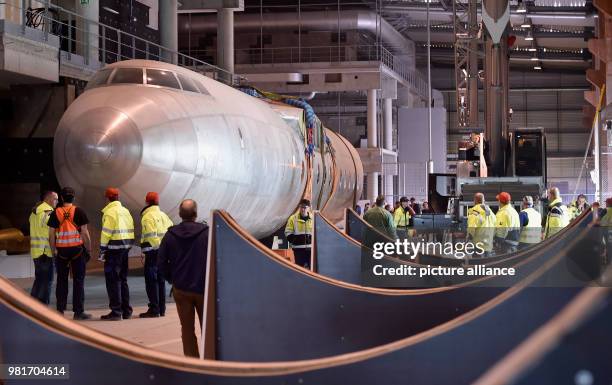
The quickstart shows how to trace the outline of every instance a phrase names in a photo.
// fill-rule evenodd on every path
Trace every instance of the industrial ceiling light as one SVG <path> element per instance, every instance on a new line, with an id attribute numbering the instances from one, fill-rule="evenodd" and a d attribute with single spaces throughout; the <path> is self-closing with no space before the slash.
<path id="1" fill-rule="evenodd" d="M 519 1 L 517 10 L 515 11 L 518 13 L 526 13 L 527 11 L 526 7 L 524 2 L 520 1 Z"/>
<path id="2" fill-rule="evenodd" d="M 533 41 L 534 39 L 532 32 L 532 31 L 533 30 L 529 29 L 525 38 L 526 41 Z"/>
<path id="3" fill-rule="evenodd" d="M 534 70 L 542 70 L 542 68 L 540 64 L 538 64 L 534 66 Z"/>
<path id="4" fill-rule="evenodd" d="M 529 52 L 537 52 L 537 49 L 534 43 L 532 42 L 531 46 L 528 49 Z"/>

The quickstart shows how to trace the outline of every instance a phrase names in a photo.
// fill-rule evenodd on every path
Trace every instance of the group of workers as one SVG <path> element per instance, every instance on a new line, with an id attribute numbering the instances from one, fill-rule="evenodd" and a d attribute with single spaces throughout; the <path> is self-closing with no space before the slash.
<path id="1" fill-rule="evenodd" d="M 310 210 L 310 201 L 306 199 L 302 199 L 299 204 L 298 209 L 294 214 L 289 217 L 285 229 L 285 236 L 293 253 L 295 263 L 306 268 L 310 267 L 312 240 L 313 219 Z M 385 206 L 385 198 L 381 195 L 376 201 L 376 206 L 367 209 L 364 215 L 364 219 L 376 228 L 380 229 L 394 239 L 397 238 L 397 231 L 407 231 L 411 223 L 411 218 L 415 215 L 414 204 L 414 198 L 411 200 L 406 197 L 402 197 L 394 209 L 392 214 Z"/>
<path id="2" fill-rule="evenodd" d="M 534 207 L 534 200 L 532 196 L 523 196 L 521 211 L 517 212 L 511 203 L 512 199 L 509 193 L 501 192 L 496 197 L 500 207 L 495 214 L 485 202 L 485 197 L 481 192 L 474 195 L 474 206 L 468 210 L 468 216 L 467 229 L 469 238 L 475 243 L 481 242 L 486 254 L 490 254 L 494 247 L 498 253 L 512 252 L 530 246 L 550 237 L 560 231 L 584 211 L 590 209 L 585 196 L 580 194 L 577 201 L 572 203 L 569 209 L 564 203 L 558 189 L 554 187 L 548 190 L 541 199 L 546 206 L 546 219 L 542 222 L 542 215 Z"/>
<path id="3" fill-rule="evenodd" d="M 84 309 L 84 291 L 85 267 L 90 258 L 92 243 L 88 228 L 89 220 L 84 210 L 75 204 L 75 190 L 64 186 L 59 195 L 52 191 L 44 192 L 41 201 L 34 207 L 30 216 L 31 253 L 35 266 L 35 280 L 30 294 L 49 305 L 55 266 L 57 270 L 56 301 L 57 310 L 62 313 L 67 309 L 68 275 L 72 270 L 74 319 L 82 320 L 92 318 Z M 495 196 L 500 205 L 496 213 L 486 204 L 484 194 L 478 192 L 474 197 L 474 206 L 467 211 L 467 237 L 474 243 L 481 242 L 486 254 L 491 254 L 494 248 L 499 252 L 511 252 L 534 244 L 557 233 L 585 210 L 590 209 L 583 194 L 568 207 L 563 204 L 558 188 L 552 187 L 542 199 L 547 203 L 546 221 L 542 222 L 542 216 L 534 207 L 534 199 L 530 196 L 523 197 L 521 212 L 515 211 L 510 193 L 502 192 Z M 104 192 L 107 203 L 102 210 L 102 222 L 100 237 L 99 260 L 104 262 L 104 272 L 110 312 L 100 317 L 104 320 L 120 320 L 132 317 L 128 281 L 128 254 L 135 242 L 134 221 L 129 211 L 119 202 L 119 189 L 110 187 Z M 159 194 L 150 191 L 145 197 L 145 206 L 140 213 L 142 230 L 140 245 L 144 258 L 145 285 L 149 302 L 147 311 L 138 315 L 143 318 L 165 316 L 165 279 L 163 269 L 159 268 L 158 250 L 165 234 L 174 222 L 159 208 Z M 415 212 L 411 201 L 403 196 L 392 214 L 385 206 L 385 196 L 378 196 L 374 206 L 364 213 L 364 220 L 391 239 L 398 239 L 398 232 L 407 232 Z M 302 198 L 296 212 L 287 219 L 285 234 L 298 265 L 309 269 L 311 256 L 313 221 L 309 201 Z M 602 215 L 601 222 L 612 224 L 612 215 Z M 612 207 L 612 198 L 605 202 Z"/>
<path id="4" fill-rule="evenodd" d="M 30 215 L 31 254 L 35 267 L 35 279 L 30 295 L 49 305 L 55 266 L 57 270 L 56 299 L 56 309 L 63 314 L 67 306 L 68 284 L 68 275 L 71 270 L 73 281 L 73 318 L 77 320 L 86 320 L 92 316 L 84 311 L 84 286 L 86 265 L 91 255 L 92 241 L 88 228 L 89 220 L 84 210 L 75 204 L 76 195 L 75 190 L 69 187 L 63 187 L 59 195 L 53 191 L 46 191 Z M 106 205 L 102 210 L 102 215 L 99 250 L 99 260 L 104 262 L 104 269 L 106 289 L 109 301 L 110 313 L 100 316 L 102 320 L 117 321 L 123 319 L 129 319 L 132 315 L 127 277 L 128 273 L 128 254 L 135 241 L 134 222 L 129 210 L 121 205 L 118 188 L 108 187 L 105 192 Z M 145 318 L 165 316 L 165 281 L 162 273 L 157 266 L 157 251 L 164 235 L 173 222 L 159 207 L 159 195 L 155 192 L 148 192 L 145 198 L 145 206 L 141 212 L 142 235 L 140 242 L 145 261 L 144 265 L 146 291 L 149 299 L 148 310 L 138 316 Z"/>
<path id="5" fill-rule="evenodd" d="M 520 213 L 513 207 L 511 194 L 504 192 L 499 193 L 496 197 L 499 207 L 496 213 L 485 203 L 485 196 L 481 193 L 475 193 L 473 207 L 469 208 L 467 218 L 467 239 L 475 244 L 480 242 L 484 251 L 483 256 L 490 256 L 494 249 L 499 253 L 507 253 L 531 246 L 559 232 L 584 211 L 590 209 L 585 196 L 581 194 L 576 201 L 572 202 L 569 208 L 563 203 L 558 188 L 554 187 L 548 190 L 541 199 L 546 204 L 545 222 L 541 213 L 534 208 L 534 198 L 530 196 L 523 196 Z M 394 210 L 392 215 L 385 207 L 385 196 L 378 196 L 375 206 L 365 212 L 363 217 L 366 222 L 391 239 L 396 239 L 406 235 L 409 227 L 410 219 L 415 213 L 406 197 L 400 198 L 400 206 Z M 612 221 L 612 214 L 609 215 L 610 219 L 602 213 L 600 222 Z M 612 198 L 605 202 L 612 207 Z"/>
<path id="6" fill-rule="evenodd" d="M 427 214 L 433 214 L 434 212 L 430 207 L 428 202 L 426 200 L 420 205 L 413 196 L 408 201 L 407 197 L 402 197 L 401 199 L 395 202 L 393 206 L 390 204 L 385 204 L 384 208 L 388 211 L 393 215 L 395 215 L 397 210 L 401 208 L 405 210 L 409 207 L 413 213 L 412 215 Z M 361 216 L 370 209 L 370 203 L 366 201 L 363 211 L 360 205 L 356 205 L 355 208 L 356 213 Z"/>

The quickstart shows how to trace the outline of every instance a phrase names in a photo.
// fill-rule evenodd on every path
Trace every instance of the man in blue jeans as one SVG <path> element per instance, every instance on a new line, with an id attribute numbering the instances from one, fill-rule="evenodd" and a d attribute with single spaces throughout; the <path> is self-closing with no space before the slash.
<path id="1" fill-rule="evenodd" d="M 35 279 L 31 291 L 31 296 L 36 298 L 41 302 L 48 305 L 50 301 L 50 295 L 54 273 L 52 253 L 49 241 L 49 228 L 47 224 L 50 216 L 54 211 L 58 201 L 58 194 L 52 191 L 48 191 L 42 194 L 41 201 L 33 208 L 29 218 L 30 232 L 30 250 L 33 260 L 35 268 Z"/>

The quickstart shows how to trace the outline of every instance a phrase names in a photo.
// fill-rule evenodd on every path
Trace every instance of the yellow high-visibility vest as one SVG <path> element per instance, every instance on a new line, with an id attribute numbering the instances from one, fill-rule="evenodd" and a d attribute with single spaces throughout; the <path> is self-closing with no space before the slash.
<path id="1" fill-rule="evenodd" d="M 290 216 L 287 222 L 285 230 L 285 236 L 292 234 L 296 235 L 307 234 L 312 234 L 313 224 L 313 220 L 311 214 L 306 222 L 303 218 L 302 220 L 299 210 L 291 216 Z M 292 245 L 292 248 L 309 248 L 311 247 L 310 243 L 305 245 Z"/>
<path id="2" fill-rule="evenodd" d="M 562 200 L 558 198 L 549 203 L 549 210 L 546 223 L 545 230 L 545 238 L 548 238 L 562 230 L 562 229 L 568 225 L 570 220 L 568 210 L 566 206 L 562 204 Z"/>
<path id="3" fill-rule="evenodd" d="M 495 236 L 504 239 L 508 242 L 515 242 L 517 245 L 519 240 L 520 222 L 519 215 L 511 204 L 506 204 L 501 206 L 496 214 L 496 225 Z"/>
<path id="4" fill-rule="evenodd" d="M 134 225 L 132 217 L 129 211 L 117 200 L 106 205 L 102 210 L 103 215 L 102 220 L 102 226 L 100 246 L 101 250 L 108 250 L 129 249 L 133 245 L 134 239 Z"/>
<path id="5" fill-rule="evenodd" d="M 410 211 L 400 206 L 395 210 L 393 214 L 394 216 L 394 223 L 396 228 L 401 228 L 408 227 L 410 218 L 411 218 Z"/>
<path id="6" fill-rule="evenodd" d="M 493 247 L 493 240 L 495 232 L 496 220 L 496 215 L 486 204 L 477 204 L 468 210 L 468 233 L 471 239 L 474 244 L 480 243 L 483 250 L 488 251 L 492 251 Z"/>
<path id="7" fill-rule="evenodd" d="M 40 202 L 29 216 L 30 234 L 30 251 L 32 258 L 36 259 L 44 254 L 50 257 L 52 256 L 49 240 L 49 228 L 47 224 L 50 216 L 54 210 L 47 202 Z"/>
<path id="8" fill-rule="evenodd" d="M 143 210 L 141 221 L 142 229 L 141 242 L 142 252 L 146 252 L 159 249 L 161 241 L 167 230 L 173 223 L 169 217 L 160 209 L 158 205 L 153 205 Z"/>

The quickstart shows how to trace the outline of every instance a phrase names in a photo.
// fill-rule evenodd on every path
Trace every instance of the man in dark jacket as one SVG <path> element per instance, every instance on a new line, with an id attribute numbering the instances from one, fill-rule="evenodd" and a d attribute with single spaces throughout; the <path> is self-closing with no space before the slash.
<path id="1" fill-rule="evenodd" d="M 158 271 L 163 272 L 163 276 L 173 285 L 173 293 L 181 325 L 181 333 L 184 355 L 194 357 L 200 357 L 194 327 L 195 315 L 197 311 L 201 329 L 202 323 L 204 292 L 204 285 L 208 245 L 208 225 L 196 222 L 197 216 L 197 203 L 190 199 L 182 201 L 179 210 L 179 215 L 183 221 L 178 225 L 170 227 L 161 242 L 158 252 Z"/>

